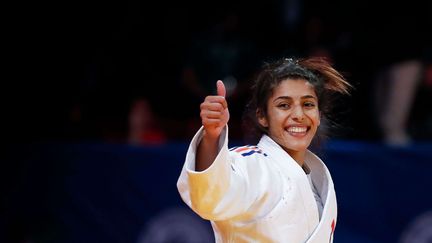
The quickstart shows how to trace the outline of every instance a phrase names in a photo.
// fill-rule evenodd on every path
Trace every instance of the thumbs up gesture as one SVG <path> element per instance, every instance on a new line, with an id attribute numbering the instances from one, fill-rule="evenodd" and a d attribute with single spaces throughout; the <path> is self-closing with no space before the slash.
<path id="1" fill-rule="evenodd" d="M 224 127 L 228 122 L 230 115 L 229 116 L 228 106 L 225 98 L 226 90 L 224 84 L 221 80 L 218 80 L 216 84 L 217 86 L 217 96 L 207 96 L 204 101 L 200 106 L 200 115 L 205 132 L 205 135 L 212 139 L 217 139 L 222 131 Z"/>

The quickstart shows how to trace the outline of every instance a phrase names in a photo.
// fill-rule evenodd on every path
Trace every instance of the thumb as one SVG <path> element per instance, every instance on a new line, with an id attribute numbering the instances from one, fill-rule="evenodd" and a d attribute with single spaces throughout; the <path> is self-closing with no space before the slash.
<path id="1" fill-rule="evenodd" d="M 220 80 L 218 80 L 216 86 L 217 84 L 217 94 L 218 96 L 222 96 L 225 97 L 226 95 L 226 91 L 224 83 Z"/>

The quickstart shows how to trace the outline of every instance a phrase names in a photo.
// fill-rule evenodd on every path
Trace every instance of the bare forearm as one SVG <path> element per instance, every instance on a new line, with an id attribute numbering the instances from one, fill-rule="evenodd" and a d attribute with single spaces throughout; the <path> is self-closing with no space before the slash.
<path id="1" fill-rule="evenodd" d="M 204 130 L 204 134 L 202 139 L 198 146 L 197 151 L 195 165 L 195 170 L 198 171 L 202 171 L 206 169 L 211 166 L 211 165 L 215 159 L 218 153 L 218 142 L 219 138 L 218 137 L 214 138 L 209 137 L 211 136 L 206 135 L 206 133 Z"/>

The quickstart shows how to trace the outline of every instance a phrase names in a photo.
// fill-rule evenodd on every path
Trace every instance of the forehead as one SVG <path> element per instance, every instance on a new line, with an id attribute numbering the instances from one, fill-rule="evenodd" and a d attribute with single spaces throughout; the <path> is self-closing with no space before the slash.
<path id="1" fill-rule="evenodd" d="M 293 97 L 293 98 L 297 97 L 301 97 L 307 95 L 311 95 L 315 97 L 316 97 L 314 86 L 306 80 L 304 79 L 286 79 L 282 81 L 273 89 L 272 96 L 272 97 L 287 96 Z"/>

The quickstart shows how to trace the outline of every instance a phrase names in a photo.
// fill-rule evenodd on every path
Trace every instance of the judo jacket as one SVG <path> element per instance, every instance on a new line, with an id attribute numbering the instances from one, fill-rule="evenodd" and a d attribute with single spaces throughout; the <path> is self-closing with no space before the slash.
<path id="1" fill-rule="evenodd" d="M 198 145 L 202 138 L 203 128 L 199 130 L 190 143 L 183 168 L 177 183 L 178 190 L 183 201 L 195 212 L 204 219 L 210 220 L 215 236 L 216 243 L 246 242 L 319 243 L 333 242 L 333 233 L 336 225 L 337 215 L 337 205 L 333 182 L 330 173 L 321 159 L 308 150 L 305 157 L 305 162 L 310 169 L 311 179 L 322 201 L 323 209 L 321 217 L 308 179 L 303 169 L 295 160 L 267 135 L 263 136 L 257 145 L 249 145 L 228 149 L 228 127 L 226 126 L 220 136 L 218 147 L 219 151 L 217 156 L 210 167 L 203 171 L 195 171 L 195 157 Z"/>

